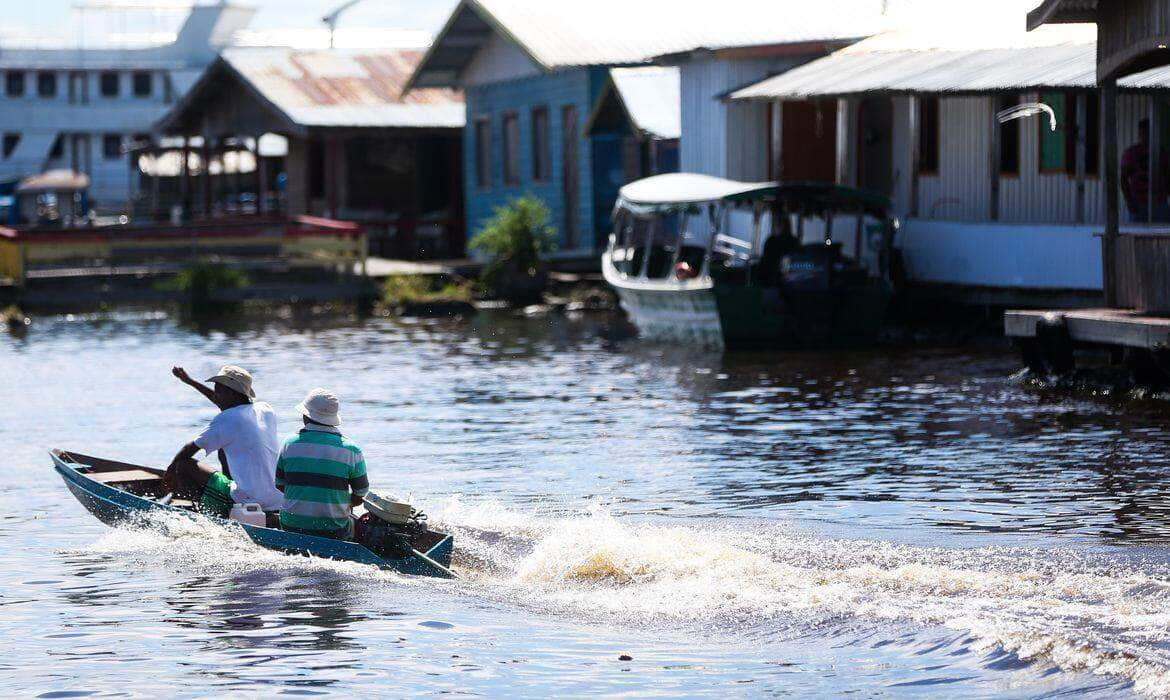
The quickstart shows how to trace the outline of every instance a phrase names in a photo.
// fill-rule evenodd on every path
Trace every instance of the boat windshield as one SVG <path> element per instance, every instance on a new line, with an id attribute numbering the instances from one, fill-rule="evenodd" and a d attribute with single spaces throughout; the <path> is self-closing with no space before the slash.
<path id="1" fill-rule="evenodd" d="M 747 266 L 758 253 L 762 232 L 770 225 L 770 197 L 777 187 L 770 183 L 743 183 L 694 174 L 671 174 L 651 177 L 623 187 L 616 205 L 610 251 L 612 266 L 622 275 L 652 280 L 674 279 L 683 280 L 708 276 L 712 265 L 722 268 Z"/>
<path id="2" fill-rule="evenodd" d="M 717 184 L 732 193 L 717 201 L 690 202 L 697 192 L 680 192 L 671 202 L 658 190 L 659 202 L 634 199 L 652 191 L 635 183 L 624 188 L 616 209 L 610 251 L 611 269 L 624 277 L 652 281 L 684 282 L 695 279 L 747 284 L 769 284 L 788 267 L 806 259 L 834 265 L 859 279 L 884 277 L 888 272 L 895 223 L 889 218 L 887 202 L 878 195 L 835 185 L 802 184 L 766 187 Z M 657 189 L 671 181 L 659 175 L 654 184 Z M 689 178 L 674 181 L 693 186 Z"/>

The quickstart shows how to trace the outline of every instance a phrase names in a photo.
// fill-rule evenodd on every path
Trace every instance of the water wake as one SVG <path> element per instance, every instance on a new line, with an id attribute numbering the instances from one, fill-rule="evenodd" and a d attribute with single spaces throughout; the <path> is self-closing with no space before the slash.
<path id="1" fill-rule="evenodd" d="M 1170 566 L 1162 562 L 1068 552 L 995 548 L 948 549 L 831 539 L 794 532 L 776 524 L 687 520 L 685 525 L 626 521 L 598 508 L 581 515 L 538 516 L 522 514 L 493 503 L 470 506 L 455 499 L 429 508 L 435 527 L 456 535 L 456 569 L 466 578 L 459 586 L 473 595 L 581 619 L 648 625 L 691 626 L 732 634 L 757 627 L 771 636 L 800 636 L 845 619 L 942 626 L 968 634 L 976 651 L 1006 650 L 1027 661 L 1127 679 L 1144 695 L 1170 694 Z M 294 557 L 258 548 L 239 530 L 174 514 L 153 514 L 147 528 L 111 530 L 85 551 L 145 564 L 162 562 L 194 575 L 231 575 L 260 569 L 296 573 L 329 573 L 367 584 L 434 585 L 360 564 Z"/>
<path id="2" fill-rule="evenodd" d="M 1062 552 L 992 548 L 955 550 L 809 537 L 774 525 L 710 522 L 698 525 L 631 524 L 597 509 L 578 517 L 523 518 L 496 505 L 469 507 L 454 501 L 437 511 L 439 521 L 454 532 L 470 576 L 490 593 L 494 590 L 521 602 L 536 600 L 579 616 L 600 615 L 626 621 L 660 621 L 736 631 L 748 626 L 767 627 L 771 633 L 805 634 L 823 624 L 846 619 L 907 622 L 945 627 L 970 634 L 975 651 L 1007 650 L 1025 661 L 1053 664 L 1063 669 L 1131 679 L 1137 691 L 1150 695 L 1170 694 L 1170 569 L 1164 563 Z M 508 539 L 493 533 L 509 531 Z"/>

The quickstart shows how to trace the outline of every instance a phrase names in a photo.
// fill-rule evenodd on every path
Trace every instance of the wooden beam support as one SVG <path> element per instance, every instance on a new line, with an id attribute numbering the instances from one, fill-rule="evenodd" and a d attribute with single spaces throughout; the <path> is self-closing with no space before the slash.
<path id="1" fill-rule="evenodd" d="M 920 98 L 916 95 L 912 95 L 908 98 L 908 126 L 909 130 L 908 139 L 910 150 L 910 193 L 909 212 L 911 217 L 917 218 L 920 214 L 920 177 L 921 165 L 920 132 L 921 128 L 920 119 Z"/>
<path id="2" fill-rule="evenodd" d="M 253 154 L 255 159 L 256 165 L 255 177 L 257 198 L 256 211 L 258 215 L 263 216 L 268 214 L 267 188 L 268 180 L 268 173 L 267 164 L 260 152 L 260 143 L 261 135 L 256 135 L 254 142 Z"/>
<path id="3" fill-rule="evenodd" d="M 1076 97 L 1075 113 L 1076 117 L 1075 152 L 1075 170 L 1076 186 L 1075 217 L 1076 223 L 1083 224 L 1086 220 L 1086 182 L 1087 160 L 1087 95 L 1083 92 L 1077 92 Z"/>
<path id="4" fill-rule="evenodd" d="M 849 185 L 849 170 L 850 155 L 848 146 L 850 137 L 850 101 L 846 98 L 839 98 L 837 102 L 836 157 L 836 163 L 835 180 L 838 185 Z"/>
<path id="5" fill-rule="evenodd" d="M 211 213 L 212 187 L 211 163 L 212 155 L 211 144 L 212 138 L 205 134 L 203 137 L 203 144 L 201 148 L 202 171 L 201 184 L 201 197 L 202 217 L 210 219 Z"/>
<path id="6" fill-rule="evenodd" d="M 336 137 L 328 135 L 325 139 L 325 189 L 327 217 L 336 218 L 339 210 L 338 183 L 338 142 Z"/>
<path id="7" fill-rule="evenodd" d="M 987 98 L 990 109 L 990 120 L 989 187 L 989 217 L 991 221 L 998 221 L 1000 217 L 1000 184 L 1002 127 L 997 118 L 997 95 L 993 95 Z"/>
<path id="8" fill-rule="evenodd" d="M 1102 238 L 1102 255 L 1104 296 L 1106 306 L 1112 308 L 1116 306 L 1116 243 L 1119 232 L 1119 174 L 1117 94 L 1117 84 L 1115 79 L 1109 79 L 1103 85 L 1101 103 L 1102 107 L 1103 125 L 1104 159 L 1105 227 Z"/>

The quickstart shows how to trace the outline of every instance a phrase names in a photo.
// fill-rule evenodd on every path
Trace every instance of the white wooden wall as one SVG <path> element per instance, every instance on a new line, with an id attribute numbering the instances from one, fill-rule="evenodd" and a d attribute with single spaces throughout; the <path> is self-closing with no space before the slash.
<path id="1" fill-rule="evenodd" d="M 728 92 L 792 68 L 808 59 L 787 57 L 780 58 L 721 60 L 710 57 L 690 60 L 680 65 L 681 116 L 680 171 L 699 173 L 747 181 L 764 180 L 767 175 L 767 106 L 761 103 L 727 103 L 722 99 Z"/>
<path id="2" fill-rule="evenodd" d="M 951 221 L 990 222 L 991 121 L 994 117 L 995 97 L 944 97 L 940 102 L 940 166 L 938 175 L 924 175 L 919 178 L 920 218 Z M 1076 179 L 1064 173 L 1040 173 L 1039 168 L 1039 117 L 1020 120 L 1020 175 L 1000 177 L 999 221 L 1005 223 L 1076 224 Z M 912 172 L 909 121 L 909 98 L 894 98 L 894 190 L 892 196 L 897 214 L 904 218 L 911 212 L 910 187 Z M 1137 122 L 1149 115 L 1149 97 L 1124 93 L 1119 99 L 1119 143 L 1122 151 L 1137 140 Z M 1104 224 L 1103 197 L 1100 175 L 1088 175 L 1085 184 L 1085 223 L 1097 225 Z M 1034 92 L 1021 95 L 1021 101 L 1034 101 L 1039 98 Z M 847 142 L 851 146 L 856 143 L 856 133 L 851 133 Z M 1126 223 L 1128 216 L 1123 204 L 1122 221 Z M 1103 154 L 1098 154 L 1098 162 L 1103 167 Z"/>

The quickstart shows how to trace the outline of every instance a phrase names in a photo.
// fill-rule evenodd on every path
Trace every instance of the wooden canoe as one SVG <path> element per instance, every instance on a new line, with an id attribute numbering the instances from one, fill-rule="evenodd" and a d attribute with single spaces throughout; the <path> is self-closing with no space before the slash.
<path id="1" fill-rule="evenodd" d="M 173 499 L 165 503 L 159 501 L 164 470 L 112 461 L 57 449 L 50 452 L 55 469 L 78 501 L 102 522 L 112 526 L 122 524 L 148 512 L 174 512 L 190 517 L 205 518 L 220 525 L 241 527 L 256 544 L 266 548 L 287 553 L 368 564 L 406 574 L 447 578 L 456 577 L 449 568 L 453 550 L 453 537 L 430 530 L 411 541 L 412 555 L 402 559 L 385 559 L 358 543 L 313 536 L 239 523 L 197 513 L 192 502 Z"/>

